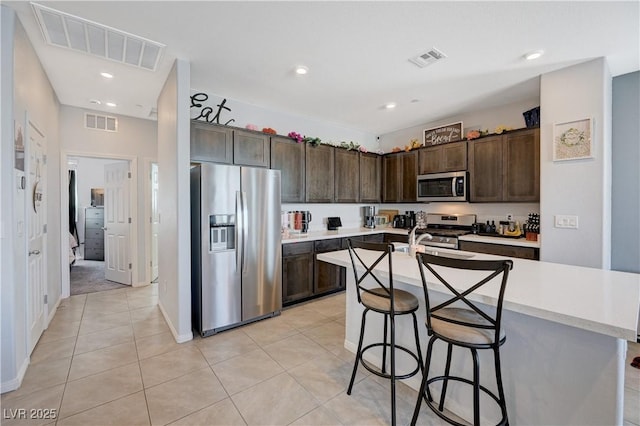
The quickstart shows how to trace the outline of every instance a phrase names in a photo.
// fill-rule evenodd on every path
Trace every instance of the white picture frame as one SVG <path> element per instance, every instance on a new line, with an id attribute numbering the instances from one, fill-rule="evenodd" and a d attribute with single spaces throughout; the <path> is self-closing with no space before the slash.
<path id="1" fill-rule="evenodd" d="M 553 161 L 555 162 L 593 158 L 593 124 L 594 120 L 591 117 L 577 120 L 557 123 L 553 125 Z"/>

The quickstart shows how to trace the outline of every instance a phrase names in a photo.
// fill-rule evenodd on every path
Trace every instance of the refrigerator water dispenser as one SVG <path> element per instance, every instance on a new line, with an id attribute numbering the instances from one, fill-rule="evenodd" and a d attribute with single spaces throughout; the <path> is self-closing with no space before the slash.
<path id="1" fill-rule="evenodd" d="M 222 251 L 235 249 L 235 215 L 231 214 L 224 215 L 209 215 L 210 229 L 209 248 L 210 252 Z"/>

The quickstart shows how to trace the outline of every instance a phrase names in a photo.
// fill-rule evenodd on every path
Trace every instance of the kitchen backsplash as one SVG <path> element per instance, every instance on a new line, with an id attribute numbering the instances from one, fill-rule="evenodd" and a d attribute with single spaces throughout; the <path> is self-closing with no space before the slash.
<path id="1" fill-rule="evenodd" d="M 511 214 L 513 218 L 523 224 L 527 220 L 529 213 L 540 213 L 539 203 L 483 203 L 479 204 L 463 203 L 426 203 L 404 204 L 317 204 L 283 204 L 281 211 L 309 210 L 312 214 L 312 220 L 309 224 L 309 231 L 315 231 L 326 230 L 327 217 L 340 216 L 342 224 L 342 229 L 356 228 L 362 226 L 363 222 L 362 211 L 363 206 L 376 205 L 376 212 L 382 209 L 390 209 L 397 210 L 401 213 L 411 210 L 416 212 L 423 211 L 428 213 L 465 214 L 476 214 L 478 222 L 506 220 L 507 214 Z"/>

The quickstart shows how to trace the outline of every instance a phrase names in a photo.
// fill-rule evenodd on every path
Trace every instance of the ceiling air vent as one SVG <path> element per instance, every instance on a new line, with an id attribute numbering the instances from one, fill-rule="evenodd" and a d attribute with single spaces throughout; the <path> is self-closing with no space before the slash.
<path id="1" fill-rule="evenodd" d="M 89 113 L 85 113 L 85 128 L 105 131 L 112 132 L 117 132 L 117 118 L 115 117 L 108 116 Z"/>
<path id="2" fill-rule="evenodd" d="M 436 48 L 432 47 L 431 49 L 426 52 L 415 57 L 409 59 L 410 62 L 414 63 L 417 67 L 423 68 L 436 62 L 447 57 L 448 56 Z"/>
<path id="3" fill-rule="evenodd" d="M 155 71 L 165 45 L 78 17 L 55 10 L 36 3 L 31 3 L 45 40 L 49 44 L 82 52 L 106 59 L 127 64 L 148 70 Z"/>

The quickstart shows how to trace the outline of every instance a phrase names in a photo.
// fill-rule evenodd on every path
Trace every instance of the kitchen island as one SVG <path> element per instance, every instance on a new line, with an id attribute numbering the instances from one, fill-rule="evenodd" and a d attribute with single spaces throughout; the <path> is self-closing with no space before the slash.
<path id="1" fill-rule="evenodd" d="M 504 301 L 503 321 L 508 341 L 501 347 L 502 369 L 510 424 L 521 425 L 619 425 L 623 422 L 624 374 L 627 340 L 636 341 L 640 299 L 640 275 L 513 258 L 514 267 L 510 274 Z M 358 341 L 362 308 L 357 301 L 348 250 L 319 254 L 317 259 L 347 268 L 345 348 L 355 353 Z M 416 295 L 421 302 L 420 315 L 424 317 L 424 297 L 417 261 L 405 253 L 395 252 L 393 256 L 394 285 Z M 461 388 L 447 393 L 447 404 L 450 410 L 465 419 L 472 419 L 471 389 Z M 414 347 L 410 318 L 398 317 L 397 322 L 397 344 Z M 471 376 L 470 351 L 454 350 L 452 369 L 467 377 Z M 495 391 L 491 354 L 480 352 L 481 382 Z M 430 374 L 444 372 L 446 346 L 435 344 Z M 364 344 L 382 335 L 382 316 L 370 315 Z M 500 416 L 493 404 L 481 398 L 482 423 L 489 424 Z M 480 292 L 470 298 L 495 307 L 496 299 L 485 292 Z M 499 259 L 492 255 L 452 251 L 457 254 L 469 254 L 474 259 Z M 433 281 L 429 283 L 436 300 L 445 287 Z M 419 389 L 420 379 L 419 374 L 405 382 L 414 389 Z M 399 359 L 399 371 L 409 371 L 409 360 Z M 420 328 L 423 352 L 427 343 L 426 326 Z M 375 269 L 386 277 L 387 264 L 383 262 Z M 375 353 L 369 361 L 379 366 L 380 360 Z M 364 258 L 374 256 L 364 252 Z M 464 280 L 466 275 L 460 274 L 459 279 Z"/>

